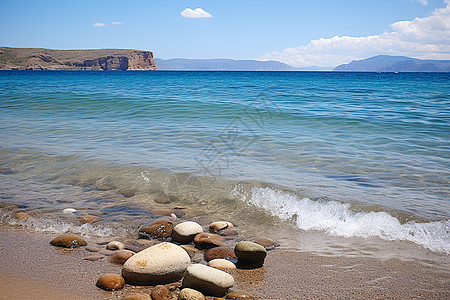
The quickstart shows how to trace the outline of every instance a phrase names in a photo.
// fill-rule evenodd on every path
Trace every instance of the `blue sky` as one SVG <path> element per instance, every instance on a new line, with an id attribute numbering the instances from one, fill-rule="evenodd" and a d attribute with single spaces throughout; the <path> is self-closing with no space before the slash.
<path id="1" fill-rule="evenodd" d="M 282 0 L 278 1 L 232 0 L 135 0 L 121 1 L 111 0 L 69 1 L 43 0 L 39 1 L 23 0 L 0 0 L 0 45 L 14 47 L 37 47 L 61 49 L 123 48 L 153 51 L 156 58 L 216 58 L 280 60 L 295 66 L 332 66 L 352 60 L 365 58 L 378 54 L 405 55 L 422 58 L 450 59 L 450 0 Z"/>

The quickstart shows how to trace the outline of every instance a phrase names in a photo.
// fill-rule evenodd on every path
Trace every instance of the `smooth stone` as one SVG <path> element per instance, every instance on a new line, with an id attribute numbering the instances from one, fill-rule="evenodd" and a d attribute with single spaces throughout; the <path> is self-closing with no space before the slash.
<path id="1" fill-rule="evenodd" d="M 112 291 L 122 289 L 125 285 L 125 281 L 123 277 L 119 275 L 115 274 L 103 274 L 97 281 L 96 286 L 105 290 Z"/>
<path id="2" fill-rule="evenodd" d="M 118 241 L 113 241 L 109 242 L 106 246 L 106 249 L 114 251 L 115 250 L 123 250 L 124 248 L 124 244 Z"/>
<path id="3" fill-rule="evenodd" d="M 136 191 L 132 189 L 131 189 L 123 188 L 125 189 L 120 189 L 119 192 L 121 194 L 125 197 L 130 198 L 128 197 L 133 197 L 136 193 Z"/>
<path id="4" fill-rule="evenodd" d="M 14 218 L 18 219 L 19 220 L 26 220 L 31 217 L 31 215 L 25 212 L 18 212 L 14 214 Z"/>
<path id="5" fill-rule="evenodd" d="M 151 296 L 147 294 L 141 293 L 136 293 L 128 295 L 123 298 L 125 300 L 152 300 Z"/>
<path id="6" fill-rule="evenodd" d="M 172 210 L 160 208 L 161 209 L 155 209 L 151 210 L 151 214 L 156 215 L 165 216 L 169 216 L 173 217 L 173 215 L 175 215 L 173 211 Z"/>
<path id="7" fill-rule="evenodd" d="M 170 290 L 166 287 L 162 285 L 158 285 L 152 290 L 151 295 L 152 300 L 167 300 L 171 299 L 171 295 L 172 297 Z"/>
<path id="8" fill-rule="evenodd" d="M 105 256 L 100 254 L 99 255 L 95 255 L 89 256 L 84 258 L 84 260 L 92 261 L 96 261 L 104 258 Z"/>
<path id="9" fill-rule="evenodd" d="M 271 250 L 279 246 L 279 244 L 270 239 L 266 238 L 260 238 L 254 241 L 254 242 L 262 246 L 267 250 Z"/>
<path id="10" fill-rule="evenodd" d="M 252 300 L 256 299 L 255 296 L 249 293 L 244 292 L 240 291 L 235 291 L 228 293 L 225 297 L 225 299 L 243 300 Z"/>
<path id="11" fill-rule="evenodd" d="M 158 197 L 154 199 L 155 202 L 161 204 L 166 204 L 171 202 L 171 200 L 169 198 L 165 197 Z"/>
<path id="12" fill-rule="evenodd" d="M 189 288 L 183 288 L 180 293 L 179 295 L 179 299 L 182 300 L 204 300 L 206 299 L 204 295 L 200 292 L 196 290 Z"/>
<path id="13" fill-rule="evenodd" d="M 74 248 L 87 245 L 87 242 L 81 237 L 77 235 L 68 233 L 59 236 L 53 239 L 50 243 L 55 246 L 69 248 Z"/>
<path id="14" fill-rule="evenodd" d="M 246 241 L 238 242 L 234 250 L 239 262 L 251 264 L 262 264 L 267 254 L 266 249 L 262 246 L 258 244 L 252 242 Z"/>
<path id="15" fill-rule="evenodd" d="M 204 255 L 205 256 L 205 260 L 208 262 L 214 259 L 220 259 L 235 260 L 236 256 L 233 250 L 223 247 L 215 247 L 206 251 Z"/>
<path id="16" fill-rule="evenodd" d="M 235 229 L 227 229 L 220 231 L 219 234 L 225 236 L 236 236 L 238 235 L 238 231 Z"/>
<path id="17" fill-rule="evenodd" d="M 142 226 L 139 230 L 139 235 L 149 238 L 168 238 L 172 236 L 173 228 L 173 222 L 167 219 L 159 219 L 149 224 Z"/>
<path id="18" fill-rule="evenodd" d="M 231 222 L 223 221 L 216 221 L 218 222 L 214 222 L 209 225 L 209 230 L 212 232 L 217 232 L 226 229 L 235 227 L 234 226 Z"/>
<path id="19" fill-rule="evenodd" d="M 109 257 L 108 261 L 111 263 L 123 265 L 127 260 L 135 254 L 135 252 L 128 250 L 119 250 L 115 252 L 114 253 L 113 255 Z"/>
<path id="20" fill-rule="evenodd" d="M 228 260 L 224 259 L 214 259 L 208 262 L 208 266 L 218 269 L 223 270 L 229 270 L 236 269 L 236 267 L 234 263 Z"/>
<path id="21" fill-rule="evenodd" d="M 99 221 L 100 219 L 99 217 L 91 215 L 85 215 L 80 218 L 80 224 L 84 224 L 88 223 L 91 224 Z"/>
<path id="22" fill-rule="evenodd" d="M 189 255 L 191 258 L 191 259 L 198 253 L 199 253 L 200 250 L 196 248 L 195 247 L 195 246 L 187 244 L 188 245 L 180 245 Z"/>
<path id="23" fill-rule="evenodd" d="M 179 246 L 172 243 L 164 242 L 148 248 L 135 254 L 126 261 L 122 268 L 122 274 L 128 283 L 144 285 L 151 285 L 176 281 L 182 278 L 183 274 L 191 260 L 187 252 Z"/>
<path id="24" fill-rule="evenodd" d="M 194 238 L 194 242 L 195 246 L 201 249 L 207 249 L 209 248 L 221 246 L 223 242 L 224 238 L 219 235 L 212 233 L 199 233 L 201 234 L 197 234 Z"/>
<path id="25" fill-rule="evenodd" d="M 92 246 L 87 246 L 85 249 L 86 251 L 91 252 L 98 252 L 102 249 Z"/>
<path id="26" fill-rule="evenodd" d="M 201 292 L 208 295 L 219 296 L 223 295 L 235 284 L 233 277 L 227 273 L 217 269 L 200 264 L 191 264 L 186 270 L 182 283 L 184 287 L 192 288 Z"/>
<path id="27" fill-rule="evenodd" d="M 200 224 L 197 223 L 192 221 L 187 221 L 176 225 L 173 229 L 173 237 L 175 241 L 182 243 L 189 243 L 193 240 L 196 235 L 203 232 L 203 229 Z"/>
<path id="28" fill-rule="evenodd" d="M 64 213 L 68 214 L 76 212 L 76 209 L 71 208 L 67 208 L 63 210 L 63 214 Z"/>

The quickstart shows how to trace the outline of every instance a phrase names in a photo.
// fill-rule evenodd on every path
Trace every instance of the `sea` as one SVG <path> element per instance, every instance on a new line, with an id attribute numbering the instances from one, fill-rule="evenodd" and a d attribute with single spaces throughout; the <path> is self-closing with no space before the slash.
<path id="1" fill-rule="evenodd" d="M 448 266 L 450 248 L 450 73 L 241 72 L 153 71 L 0 71 L 0 224 L 56 233 L 71 231 L 90 236 L 129 238 L 136 235 L 139 226 L 159 217 L 154 209 L 172 209 L 179 220 L 195 220 L 207 228 L 208 222 L 223 220 L 234 222 L 242 239 L 265 237 L 274 239 L 284 247 L 326 255 L 340 255 L 419 260 L 429 264 Z M 98 216 L 101 221 L 91 224 L 79 224 L 80 217 L 85 213 Z M 12 217 L 17 211 L 26 211 L 33 216 L 25 221 Z M 169 198 L 170 203 L 163 204 L 153 201 L 159 197 Z"/>

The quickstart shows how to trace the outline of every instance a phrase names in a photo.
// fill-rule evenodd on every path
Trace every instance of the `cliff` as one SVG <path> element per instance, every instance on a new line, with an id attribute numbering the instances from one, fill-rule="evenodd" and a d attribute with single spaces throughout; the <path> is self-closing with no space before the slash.
<path id="1" fill-rule="evenodd" d="M 396 56 L 381 55 L 362 60 L 352 62 L 348 64 L 344 64 L 336 67 L 333 71 L 368 72 L 450 72 L 450 60 L 423 60 L 401 56 Z"/>
<path id="2" fill-rule="evenodd" d="M 56 50 L 37 48 L 18 48 L 0 47 L 0 70 L 157 70 L 156 64 L 153 58 L 153 53 L 149 51 L 107 49 L 85 50 Z"/>

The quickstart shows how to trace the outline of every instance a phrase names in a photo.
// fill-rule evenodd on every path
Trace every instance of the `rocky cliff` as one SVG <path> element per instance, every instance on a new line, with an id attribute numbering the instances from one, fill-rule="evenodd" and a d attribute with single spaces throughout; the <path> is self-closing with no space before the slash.
<path id="1" fill-rule="evenodd" d="M 157 70 L 156 64 L 153 58 L 153 53 L 149 51 L 129 50 L 104 49 L 88 50 L 56 50 L 36 48 L 16 48 L 0 47 L 0 70 Z"/>

